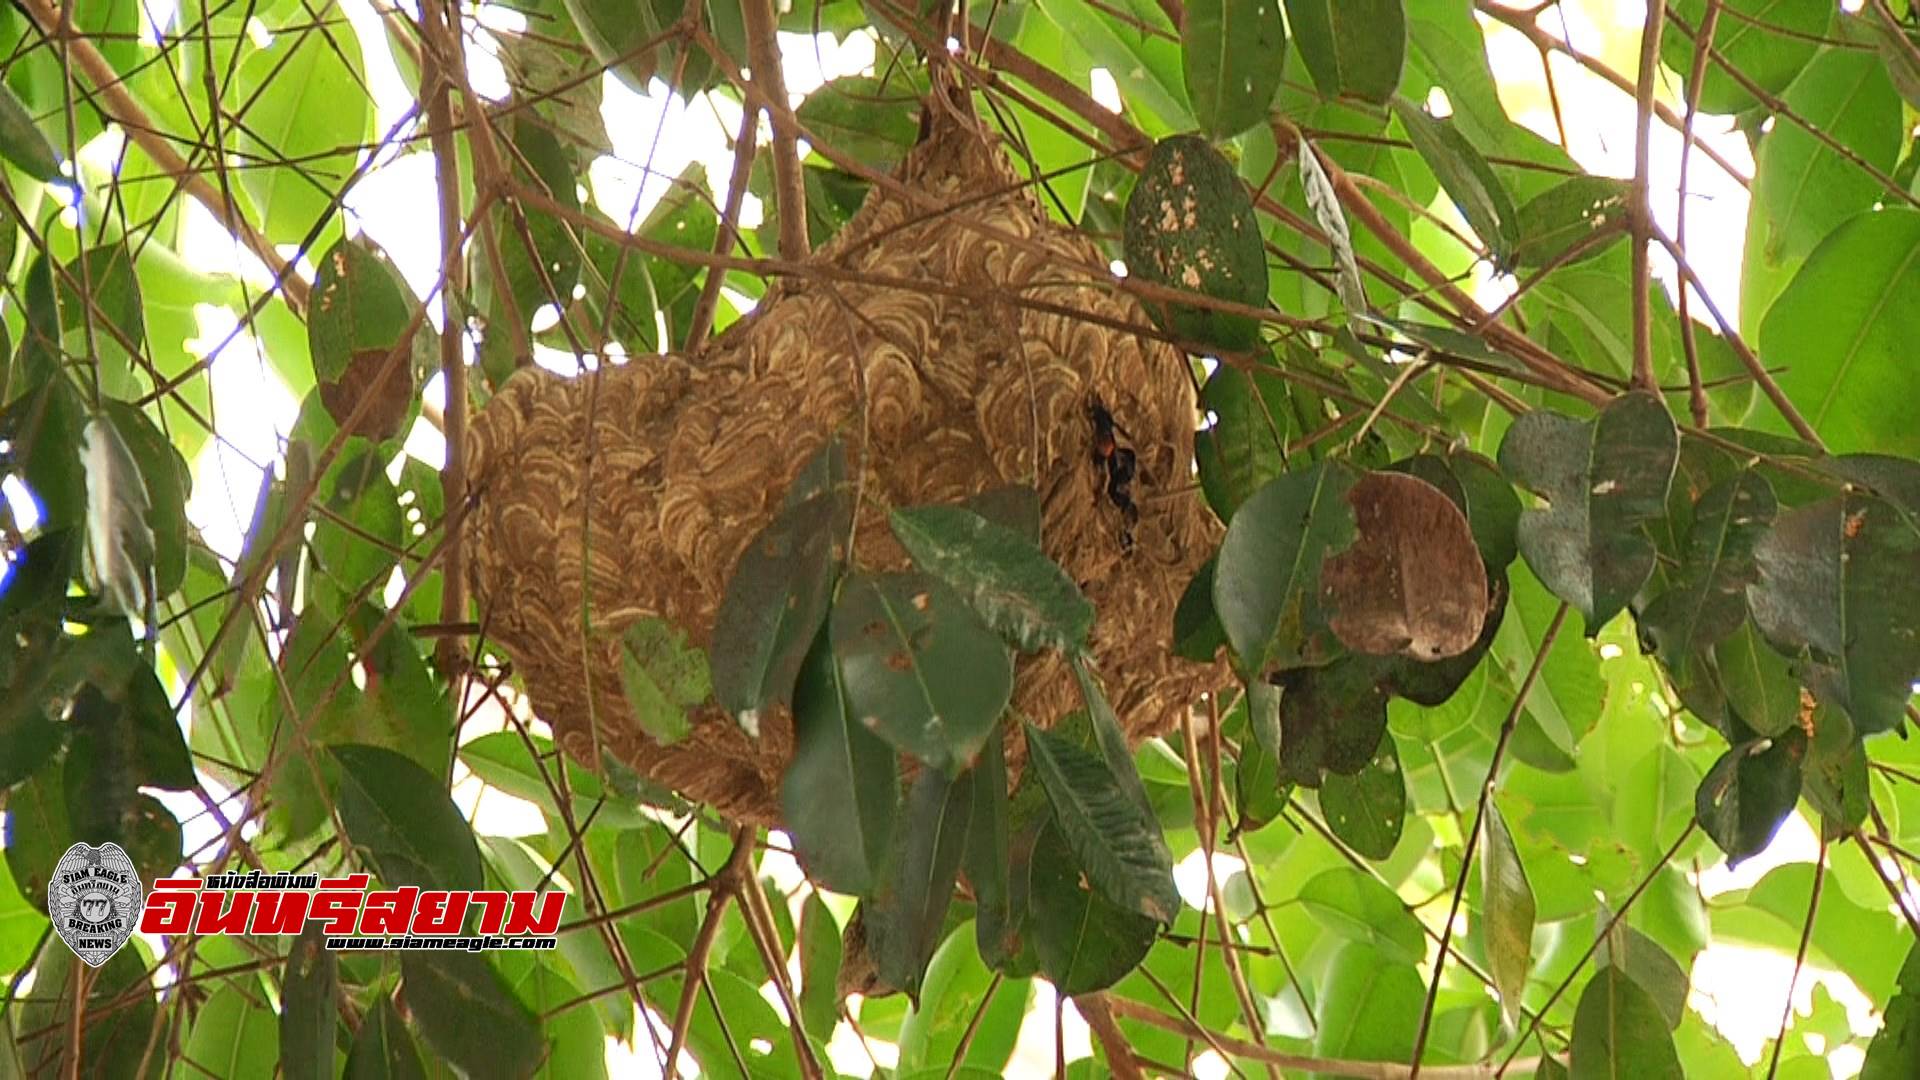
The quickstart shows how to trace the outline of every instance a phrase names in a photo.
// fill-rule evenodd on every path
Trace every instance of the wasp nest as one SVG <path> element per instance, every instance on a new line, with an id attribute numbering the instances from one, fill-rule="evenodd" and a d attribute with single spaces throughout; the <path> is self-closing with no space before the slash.
<path id="1" fill-rule="evenodd" d="M 714 705 L 697 715 L 689 738 L 660 746 L 633 720 L 620 686 L 620 632 L 641 617 L 661 617 L 704 648 L 735 559 L 775 513 L 799 464 L 837 432 L 864 475 L 855 556 L 867 568 L 902 569 L 909 563 L 885 523 L 888 508 L 959 500 L 1005 484 L 1030 484 L 1041 493 L 1044 549 L 1082 586 L 1099 613 L 1090 644 L 1120 718 L 1135 739 L 1167 730 L 1211 674 L 1169 654 L 1172 613 L 1185 586 L 1220 536 L 1192 481 L 1195 402 L 1183 355 L 1126 328 L 1148 325 L 1141 307 L 1102 280 L 1103 258 L 1090 240 L 1051 221 L 999 149 L 970 122 L 943 115 L 897 171 L 908 198 L 879 184 L 850 224 L 811 260 L 822 272 L 778 280 L 755 311 L 697 355 L 647 356 L 573 378 L 524 369 L 475 417 L 471 439 L 470 581 L 489 638 L 511 658 L 536 710 L 576 760 L 595 758 L 594 740 L 646 777 L 737 820 L 771 825 L 777 817 L 779 780 L 793 746 L 789 716 L 771 715 L 752 740 Z M 1133 533 L 1094 466 L 1088 404 L 1097 397 L 1110 409 L 1138 454 Z M 1070 672 L 1050 655 L 1020 664 L 1013 706 L 1044 724 L 1080 705 Z"/>

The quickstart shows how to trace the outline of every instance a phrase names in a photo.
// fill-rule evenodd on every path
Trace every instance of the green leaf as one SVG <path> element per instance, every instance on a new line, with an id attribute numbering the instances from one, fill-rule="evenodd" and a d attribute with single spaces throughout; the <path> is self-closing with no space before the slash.
<path id="1" fill-rule="evenodd" d="M 950 775 L 969 767 L 1009 701 L 1012 687 L 1012 665 L 1008 650 L 952 589 L 925 574 L 905 572 L 875 575 L 861 573 L 849 576 L 832 611 L 830 633 L 849 715 L 893 746 Z"/>
<path id="2" fill-rule="evenodd" d="M 1331 831 L 1356 852 L 1370 859 L 1385 860 L 1399 843 L 1406 812 L 1406 789 L 1396 744 L 1391 734 L 1385 734 L 1373 759 L 1366 768 L 1351 777 L 1332 773 L 1323 780 L 1319 796 L 1321 810 Z"/>
<path id="3" fill-rule="evenodd" d="M 1788 659 L 1766 644 L 1751 622 L 1745 622 L 1730 637 L 1714 646 L 1712 655 L 1719 686 L 1725 695 L 1727 705 L 1741 721 L 1756 734 L 1764 736 L 1778 735 L 1797 722 L 1802 708 L 1801 687 Z"/>
<path id="4" fill-rule="evenodd" d="M 1844 707 L 1861 735 L 1898 728 L 1920 667 L 1920 638 L 1912 633 L 1913 612 L 1920 609 L 1920 535 L 1890 503 L 1856 491 L 1782 514 L 1754 549 L 1759 578 L 1746 592 L 1755 623 L 1771 643 L 1793 654 L 1810 649 L 1817 668 L 1808 681 L 1817 698 Z"/>
<path id="5" fill-rule="evenodd" d="M 1684 1020 L 1689 989 L 1689 976 L 1672 955 L 1651 939 L 1621 920 L 1599 941 L 1595 956 L 1596 965 L 1617 968 L 1647 994 L 1660 1011 L 1669 1029 L 1677 1029 Z M 1599 926 L 1604 927 L 1608 916 L 1604 909 L 1596 916 Z"/>
<path id="6" fill-rule="evenodd" d="M 56 183 L 64 178 L 60 168 L 60 160 L 54 149 L 12 89 L 0 83 L 0 156 L 34 179 Z"/>
<path id="7" fill-rule="evenodd" d="M 1770 483 L 1758 472 L 1745 470 L 1709 488 L 1695 507 L 1682 563 L 1672 578 L 1672 586 L 1653 601 L 1639 617 L 1641 635 L 1670 666 L 1731 636 L 1746 619 L 1746 589 L 1756 578 L 1753 549 L 1774 519 L 1776 504 Z"/>
<path id="8" fill-rule="evenodd" d="M 341 768 L 338 812 L 348 840 L 365 854 L 384 882 L 391 887 L 415 885 L 423 889 L 469 889 L 485 887 L 480 858 L 471 827 L 447 794 L 444 783 L 406 756 L 379 746 L 345 744 L 328 747 Z"/>
<path id="9" fill-rule="evenodd" d="M 1345 1059 L 1404 1062 L 1412 1056 L 1418 1021 L 1426 990 L 1413 963 L 1358 942 L 1350 942 L 1334 954 L 1322 991 L 1313 1048 L 1317 1054 Z"/>
<path id="10" fill-rule="evenodd" d="M 1213 587 L 1214 607 L 1244 673 L 1256 674 L 1275 664 L 1289 666 L 1324 652 L 1317 599 L 1321 564 L 1328 553 L 1345 549 L 1356 535 L 1352 511 L 1343 498 L 1356 479 L 1350 467 L 1331 461 L 1281 476 L 1256 492 L 1235 514 L 1220 548 Z"/>
<path id="11" fill-rule="evenodd" d="M 645 617 L 626 628 L 621 637 L 621 684 L 629 707 L 643 730 L 664 746 L 684 738 L 691 729 L 690 711 L 712 698 L 711 679 L 706 653 L 688 642 L 685 632 L 657 618 Z"/>
<path id="12" fill-rule="evenodd" d="M 1321 787 L 1325 772 L 1353 776 L 1370 765 L 1386 729 L 1388 692 L 1382 684 L 1390 662 L 1376 657 L 1346 656 L 1322 666 L 1289 669 L 1276 676 L 1281 689 L 1278 757 L 1282 775 L 1290 781 L 1309 787 Z"/>
<path id="13" fill-rule="evenodd" d="M 795 111 L 796 119 L 815 137 L 862 164 L 880 173 L 890 173 L 919 139 L 919 125 L 914 114 L 922 99 L 905 69 L 888 73 L 886 78 L 853 74 L 830 80 L 808 94 Z"/>
<path id="14" fill-rule="evenodd" d="M 1783 119 L 1759 142 L 1750 213 L 1760 221 L 1760 249 L 1745 256 L 1778 267 L 1792 267 L 1808 256 L 1836 227 L 1856 214 L 1870 209 L 1887 194 L 1878 180 L 1798 124 Z M 1787 109 L 1884 174 L 1895 166 L 1901 144 L 1900 100 L 1879 57 L 1870 51 L 1825 48 L 1798 72 L 1782 97 Z"/>
<path id="15" fill-rule="evenodd" d="M 1597 256 L 1625 236 L 1629 186 L 1625 181 L 1598 176 L 1576 176 L 1564 181 L 1520 205 L 1515 218 L 1516 242 L 1512 257 L 1515 268 L 1540 268 L 1552 265 L 1572 265 Z M 1568 258 L 1569 253 L 1582 244 L 1588 245 L 1579 255 Z"/>
<path id="16" fill-rule="evenodd" d="M 302 28 L 277 35 L 268 46 L 251 51 L 238 67 L 235 88 L 250 97 L 245 123 L 234 132 L 239 150 L 258 166 L 234 171 L 241 188 L 253 202 L 262 231 L 275 244 L 300 243 L 330 210 L 334 195 L 355 168 L 359 147 L 371 141 L 374 103 L 367 89 L 358 36 L 353 34 L 321 33 Z"/>
<path id="17" fill-rule="evenodd" d="M 75 969 L 80 963 L 72 951 L 56 944 L 42 950 L 34 975 L 36 987 L 51 988 L 23 997 L 15 1029 L 19 1036 L 20 1059 L 26 1077 L 79 1076 L 94 1080 L 120 1080 L 131 1077 L 160 1077 L 168 1070 L 166 1053 L 146 1054 L 150 1041 L 163 1048 L 172 1037 L 170 1014 L 159 1009 L 146 971 L 150 960 L 144 948 L 134 941 L 113 955 L 93 976 L 84 1009 L 77 1017 L 74 1002 Z M 71 1058 L 70 1038 L 79 1035 L 78 1060 Z"/>
<path id="18" fill-rule="evenodd" d="M 1262 239 L 1249 194 L 1230 164 L 1200 137 L 1179 134 L 1157 142 L 1126 204 L 1124 250 L 1129 274 L 1145 281 L 1251 306 L 1265 306 L 1269 276 Z M 1149 302 L 1145 306 L 1157 325 L 1183 339 L 1229 351 L 1246 351 L 1258 344 L 1260 323 L 1251 317 L 1180 304 Z"/>
<path id="19" fill-rule="evenodd" d="M 1175 655 L 1200 663 L 1211 663 L 1219 649 L 1227 644 L 1225 632 L 1213 607 L 1213 586 L 1218 557 L 1216 553 L 1203 564 L 1188 583 L 1175 610 L 1172 649 Z"/>
<path id="20" fill-rule="evenodd" d="M 273 1015 L 263 1003 L 236 985 L 220 985 L 200 1008 L 181 1053 L 198 1067 L 215 1076 L 272 1076 L 281 1050 Z"/>
<path id="21" fill-rule="evenodd" d="M 407 1009 L 429 1045 L 444 1061 L 467 1075 L 516 1077 L 529 1075 L 540 1063 L 546 1050 L 539 1020 L 512 993 L 482 953 L 443 950 L 431 953 L 403 951 L 400 961 Z"/>
<path id="22" fill-rule="evenodd" d="M 1797 730 L 1790 730 L 1777 739 L 1761 739 L 1735 746 L 1724 752 L 1702 780 L 1696 794 L 1696 819 L 1702 828 L 1727 855 L 1729 865 L 1735 865 L 1765 849 L 1798 800 L 1802 784 L 1801 765 L 1806 753 L 1806 738 Z"/>
<path id="23" fill-rule="evenodd" d="M 1533 890 L 1516 847 L 1498 807 L 1491 800 L 1487 803 L 1480 869 L 1484 915 L 1481 930 L 1488 963 L 1508 1023 L 1517 1023 L 1532 959 L 1532 936 L 1535 924 L 1536 906 Z"/>
<path id="24" fill-rule="evenodd" d="M 1543 584 L 1582 613 L 1589 639 L 1630 601 L 1653 572 L 1657 552 L 1644 527 L 1665 514 L 1665 501 L 1678 456 L 1678 432 L 1663 402 L 1652 394 L 1637 391 L 1614 400 L 1592 421 L 1582 421 L 1537 409 L 1515 421 L 1499 448 L 1500 467 L 1512 480 L 1548 501 L 1547 507 L 1523 511 L 1518 526 L 1519 550 Z"/>
<path id="25" fill-rule="evenodd" d="M 1377 104 L 1387 104 L 1399 86 L 1407 47 L 1407 32 L 1402 0 L 1286 0 L 1286 10 L 1298 48 L 1316 87 L 1324 97 L 1353 97 Z"/>
<path id="26" fill-rule="evenodd" d="M 1814 732 L 1804 770 L 1804 792 L 1810 804 L 1822 815 L 1822 832 L 1830 841 L 1840 839 L 1865 821 L 1871 808 L 1870 776 L 1864 746 L 1843 713 L 1836 709 L 1820 706 L 1809 716 Z"/>
<path id="27" fill-rule="evenodd" d="M 1286 472 L 1286 446 L 1306 432 L 1306 425 L 1324 421 L 1324 417 L 1299 417 L 1292 387 L 1278 376 L 1258 366 L 1252 373 L 1223 363 L 1209 376 L 1200 394 L 1200 409 L 1210 416 L 1211 424 L 1195 433 L 1194 454 L 1201 486 L 1209 504 L 1222 521 L 1230 521 L 1240 505 L 1260 487 Z"/>
<path id="28" fill-rule="evenodd" d="M 1230 138 L 1264 120 L 1281 80 L 1288 39 L 1278 0 L 1196 0 L 1188 5 L 1180 34 L 1187 96 L 1204 132 L 1216 139 Z"/>
<path id="29" fill-rule="evenodd" d="M 153 535 L 153 563 L 156 599 L 165 599 L 180 588 L 185 576 L 189 531 L 186 506 L 192 485 L 192 474 L 185 459 L 145 412 L 130 404 L 115 400 L 104 400 L 101 409 L 124 441 L 138 467 L 148 500 L 146 519 Z"/>
<path id="30" fill-rule="evenodd" d="M 319 925 L 313 922 L 292 942 L 282 980 L 278 1043 L 280 1061 L 288 1080 L 330 1080 L 334 1075 L 336 1032 L 338 1021 L 337 957 L 324 947 L 324 934 Z"/>
<path id="31" fill-rule="evenodd" d="M 1275 756 L 1254 740 L 1243 741 L 1235 775 L 1235 805 L 1240 831 L 1255 831 L 1272 821 L 1284 810 L 1292 788 L 1280 774 Z"/>
<path id="32" fill-rule="evenodd" d="M 801 862 L 814 880 L 838 892 L 865 895 L 881 880 L 894 829 L 898 791 L 897 759 L 891 747 L 858 721 L 847 705 L 843 683 L 825 634 L 821 634 L 801 671 L 794 702 L 795 750 L 781 783 L 782 819 Z"/>
<path id="33" fill-rule="evenodd" d="M 1633 1078 L 1643 1080 L 1683 1077 L 1676 1049 L 1664 1019 L 1654 1001 L 1619 967 L 1601 967 L 1582 993 L 1575 1014 L 1570 1070 L 1573 1080 Z"/>
<path id="34" fill-rule="evenodd" d="M 1014 531 L 958 506 L 930 506 L 895 510 L 890 517 L 892 530 L 919 568 L 947 583 L 966 599 L 992 629 L 1027 652 L 1051 647 L 1071 654 L 1083 648 L 1093 620 L 1094 609 L 1070 578 L 1034 543 Z"/>
<path id="35" fill-rule="evenodd" d="M 1155 820 L 1134 800 L 1104 763 L 1066 737 L 1028 724 L 1026 730 L 1030 759 L 1053 808 L 1057 828 L 1095 888 L 1116 906 L 1170 924 L 1181 906 L 1173 881 L 1170 856 Z"/>
<path id="36" fill-rule="evenodd" d="M 1814 58 L 1833 12 L 1822 0 L 1723 0 L 1712 38 L 1712 47 L 1722 61 L 1708 60 L 1699 89 L 1699 107 L 1702 112 L 1728 114 L 1744 112 L 1760 103 L 1727 69 L 1728 65 L 1767 93 L 1776 94 L 1787 88 Z M 1662 58 L 1673 72 L 1690 73 L 1708 4 L 1706 0 L 1675 0 L 1671 7 L 1676 20 L 1669 23 L 1660 43 Z"/>
<path id="37" fill-rule="evenodd" d="M 381 250 L 363 236 L 336 242 L 319 260 L 308 323 L 308 345 L 316 379 L 324 384 L 340 380 L 358 356 L 372 353 L 380 365 L 400 342 L 411 321 L 412 297 L 399 275 Z"/>
<path id="38" fill-rule="evenodd" d="M 1394 892 L 1370 875 L 1348 865 L 1326 869 L 1301 885 L 1296 901 L 1325 928 L 1349 940 L 1365 942 L 1390 959 L 1415 964 L 1425 957 L 1426 937 L 1418 921 Z"/>
<path id="39" fill-rule="evenodd" d="M 566 788 L 572 795 L 571 811 L 575 822 L 618 828 L 632 828 L 646 825 L 650 819 L 615 793 L 602 798 L 603 787 L 599 778 L 558 751 L 548 737 L 503 730 L 480 736 L 463 743 L 458 750 L 461 761 L 485 784 L 537 805 L 550 817 L 558 817 L 559 769 L 566 768 Z"/>
<path id="40" fill-rule="evenodd" d="M 1920 943 L 1910 948 L 1897 980 L 1899 991 L 1886 1005 L 1883 1012 L 1883 1026 L 1868 1047 L 1859 1077 L 1863 1080 L 1900 1080 L 1920 1073 Z"/>
<path id="41" fill-rule="evenodd" d="M 569 303 L 581 273 L 584 253 L 567 223 L 556 214 L 525 213 L 526 231 L 523 236 L 512 214 L 504 209 L 495 217 L 499 225 L 497 244 L 507 281 L 518 312 L 530 321 L 540 305 L 551 303 L 563 308 Z M 539 121 L 526 111 L 516 111 L 505 126 L 516 180 L 537 192 L 543 192 L 571 212 L 580 209 L 571 154 L 547 123 Z M 482 253 L 473 261 L 490 273 L 491 263 Z"/>
<path id="42" fill-rule="evenodd" d="M 908 794 L 900 827 L 896 829 L 890 873 L 863 906 L 869 950 L 883 983 L 906 993 L 917 1002 L 926 967 L 941 939 L 945 915 L 952 899 L 970 825 L 972 784 L 967 776 L 951 781 L 932 768 L 919 774 Z"/>
<path id="43" fill-rule="evenodd" d="M 1396 97 L 1388 104 L 1418 153 L 1425 160 L 1470 227 L 1491 252 L 1497 265 L 1511 265 L 1517 237 L 1517 215 L 1507 190 L 1470 140 L 1462 133 L 1451 118 L 1437 119 L 1403 98 Z"/>
<path id="44" fill-rule="evenodd" d="M 1859 450 L 1920 456 L 1920 434 L 1902 405 L 1909 385 L 1899 364 L 1891 362 L 1920 331 L 1920 210 L 1890 209 L 1859 214 L 1826 235 L 1767 313 L 1758 336 L 1767 364 L 1785 367 L 1777 381 L 1790 399 L 1801 404 L 1807 420 L 1835 452 Z"/>
<path id="45" fill-rule="evenodd" d="M 833 915 L 817 892 L 809 893 L 803 907 L 798 932 L 800 979 L 799 1003 L 804 1029 L 810 1037 L 824 1043 L 830 1038 L 838 1022 L 839 1004 L 836 985 L 842 962 L 841 930 Z"/>
<path id="46" fill-rule="evenodd" d="M 1026 931 L 1036 951 L 1042 971 L 1061 993 L 1071 995 L 1091 992 L 1109 987 L 1135 968 L 1147 954 L 1158 932 L 1155 919 L 1117 905 L 1091 885 L 1059 828 L 1049 819 L 1042 827 L 1034 843 L 1030 867 L 1030 891 Z"/>
<path id="47" fill-rule="evenodd" d="M 996 987 L 993 971 L 982 960 L 974 947 L 975 929 L 963 921 L 949 933 L 930 963 L 919 1001 L 909 1010 L 900 1027 L 898 1076 L 907 1076 L 932 1068 L 943 1078 L 964 1047 L 960 1068 L 979 1070 L 996 1077 L 1004 1074 L 1032 992 L 1029 979 L 1001 979 Z"/>
<path id="48" fill-rule="evenodd" d="M 1011 888 L 1011 840 L 1009 793 L 1003 740 L 990 737 L 971 773 L 973 788 L 971 799 L 972 818 L 961 868 L 974 895 L 979 954 L 991 964 L 1018 950 L 1018 932 Z"/>
<path id="49" fill-rule="evenodd" d="M 819 628 L 829 615 L 836 569 L 851 522 L 851 499 L 835 490 L 783 509 L 745 548 L 730 577 L 715 620 L 709 654 L 714 694 L 721 705 L 738 718 L 750 735 L 757 733 L 760 711 L 789 699 L 798 673 Z"/>

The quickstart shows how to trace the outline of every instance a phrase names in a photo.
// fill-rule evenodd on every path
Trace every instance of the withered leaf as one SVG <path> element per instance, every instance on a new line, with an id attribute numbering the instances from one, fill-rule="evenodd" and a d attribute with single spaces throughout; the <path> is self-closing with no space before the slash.
<path id="1" fill-rule="evenodd" d="M 1441 490 L 1413 475 L 1375 471 L 1364 476 L 1345 495 L 1355 514 L 1357 536 L 1351 547 L 1326 561 L 1321 582 L 1333 632 L 1348 648 L 1370 655 L 1399 654 L 1425 662 L 1465 653 L 1479 637 L 1487 614 L 1489 597 L 1485 567 L 1464 514 Z"/>

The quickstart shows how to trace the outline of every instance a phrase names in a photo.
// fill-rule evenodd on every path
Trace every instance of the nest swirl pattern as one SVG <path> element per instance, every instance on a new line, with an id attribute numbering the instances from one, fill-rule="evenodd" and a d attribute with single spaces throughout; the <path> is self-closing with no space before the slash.
<path id="1" fill-rule="evenodd" d="M 510 658 L 538 714 L 575 759 L 593 760 L 594 740 L 646 777 L 739 822 L 776 823 L 779 779 L 792 750 L 791 717 L 777 710 L 752 740 L 714 705 L 698 713 L 689 738 L 660 746 L 631 717 L 620 684 L 620 632 L 642 617 L 662 617 L 705 648 L 726 582 L 741 551 L 774 514 L 799 464 L 837 432 L 863 478 L 854 555 L 866 567 L 892 570 L 909 564 L 885 523 L 890 507 L 956 501 L 1004 484 L 1029 483 L 1042 495 L 1043 547 L 1084 589 L 1098 611 L 1091 647 L 1122 721 L 1135 738 L 1166 730 L 1217 672 L 1170 655 L 1171 616 L 1187 582 L 1221 532 L 1193 482 L 1194 395 L 1179 351 L 1123 327 L 1149 325 L 1140 306 L 1099 279 L 1102 257 L 1090 240 L 1049 220 L 998 147 L 970 123 L 937 114 L 931 130 L 897 171 L 913 200 L 877 184 L 860 212 L 812 261 L 836 272 L 777 280 L 758 307 L 697 356 L 651 355 L 575 377 L 522 369 L 473 420 L 470 449 L 469 579 L 489 641 Z M 1096 394 L 1115 414 L 1139 455 L 1133 550 L 1122 550 L 1122 519 L 1093 464 L 1087 404 Z M 1051 655 L 1021 661 L 1013 706 L 1044 725 L 1080 705 L 1067 667 Z"/>

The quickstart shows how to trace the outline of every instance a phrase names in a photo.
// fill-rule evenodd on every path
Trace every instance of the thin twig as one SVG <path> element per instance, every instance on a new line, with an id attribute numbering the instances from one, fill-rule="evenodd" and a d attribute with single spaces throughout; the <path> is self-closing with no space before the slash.
<path id="1" fill-rule="evenodd" d="M 725 205 L 718 223 L 713 249 L 716 256 L 730 253 L 738 241 L 738 223 L 749 184 L 752 165 L 756 155 L 756 133 L 759 111 L 750 101 L 743 103 L 741 125 L 734 144 L 734 158 Z M 690 319 L 684 347 L 688 355 L 697 355 L 703 347 L 712 328 L 726 271 L 716 267 L 709 269 Z"/>
<path id="2" fill-rule="evenodd" d="M 1651 135 L 1652 108 L 1657 81 L 1660 40 L 1664 23 L 1665 3 L 1652 1 L 1646 5 L 1636 84 L 1635 171 L 1629 195 L 1628 220 L 1632 239 L 1631 278 L 1633 365 L 1632 387 L 1641 391 L 1658 392 L 1652 354 L 1650 297 L 1651 281 L 1649 234 L 1652 217 L 1650 201 Z"/>
<path id="3" fill-rule="evenodd" d="M 430 0 L 421 8 L 420 27 L 425 47 L 422 51 L 422 93 L 426 95 L 430 138 L 436 164 L 442 256 L 440 364 L 445 394 L 443 428 L 445 447 L 441 486 L 451 504 L 465 497 L 466 374 L 462 309 L 465 284 L 458 156 L 453 132 L 452 77 L 453 54 L 461 48 L 452 0 Z M 449 539 L 442 561 L 441 622 L 458 622 L 466 617 L 464 550 L 457 531 Z M 462 638 L 447 635 L 435 643 L 437 667 L 452 685 L 461 685 Z"/>
<path id="4" fill-rule="evenodd" d="M 1779 1066 L 1781 1046 L 1784 1042 L 1793 1011 L 1793 995 L 1803 969 L 1818 908 L 1825 871 L 1828 843 L 1823 832 L 1820 841 L 1808 906 L 1796 952 L 1793 972 L 1788 985 L 1777 1035 L 1772 1050 L 1766 1080 L 1774 1080 Z"/>
<path id="5" fill-rule="evenodd" d="M 705 915 L 687 956 L 681 993 L 672 1022 L 668 1050 L 663 1072 L 668 1076 L 678 1075 L 677 1062 L 686 1040 L 696 999 L 705 980 L 707 963 L 728 904 L 742 886 L 742 880 L 751 881 L 750 867 L 754 844 L 754 830 L 750 825 L 735 829 L 733 850 L 726 864 L 715 876 Z"/>
<path id="6" fill-rule="evenodd" d="M 1690 197 L 1688 181 L 1692 145 L 1691 136 L 1697 113 L 1708 55 L 1704 44 L 1711 42 L 1722 7 L 1722 0 L 1708 0 L 1687 81 L 1687 93 L 1683 135 L 1678 168 L 1675 242 L 1672 249 L 1677 263 L 1685 264 L 1686 224 Z M 1708 402 L 1703 384 L 1694 326 L 1690 310 L 1690 287 L 1683 282 L 1678 289 L 1678 314 L 1689 379 L 1689 412 L 1695 427 L 1704 428 L 1708 425 Z"/>

